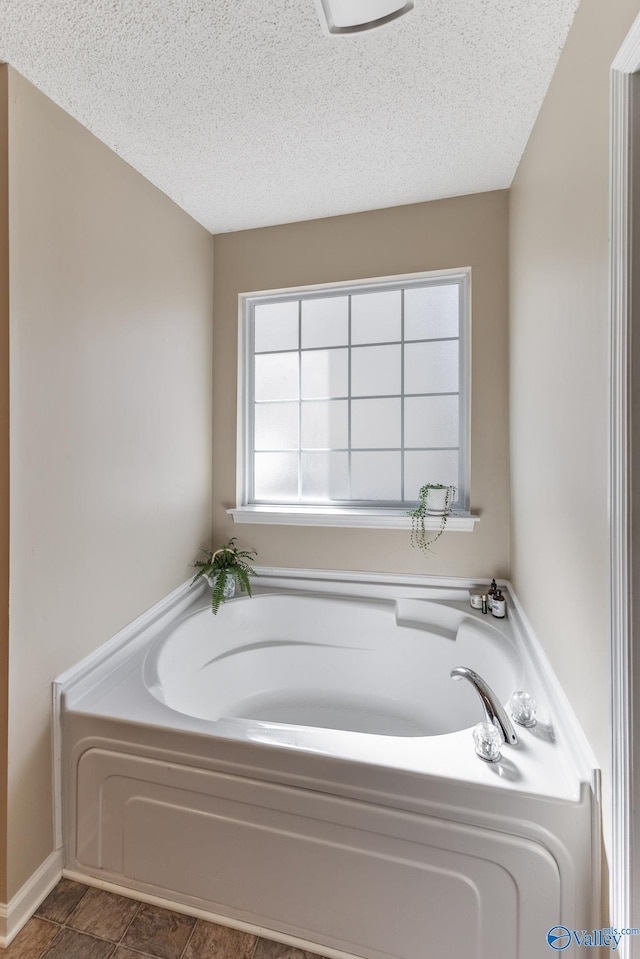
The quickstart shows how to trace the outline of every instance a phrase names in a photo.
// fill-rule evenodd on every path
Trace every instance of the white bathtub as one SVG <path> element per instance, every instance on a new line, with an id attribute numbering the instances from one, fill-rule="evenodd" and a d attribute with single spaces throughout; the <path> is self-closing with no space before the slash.
<path id="1" fill-rule="evenodd" d="M 497 621 L 469 608 L 465 590 L 419 585 L 397 579 L 310 578 L 290 571 L 264 579 L 258 596 L 231 601 L 213 618 L 202 593 L 179 596 L 170 610 L 133 628 L 62 681 L 64 824 L 68 876 L 107 883 L 243 928 L 254 930 L 327 956 L 363 956 L 369 959 L 537 959 L 548 952 L 546 933 L 554 925 L 591 929 L 599 925 L 598 829 L 593 783 L 549 698 L 514 621 Z M 451 667 L 463 665 L 480 672 L 504 705 L 515 688 L 529 689 L 540 703 L 540 724 L 533 729 L 517 728 L 521 743 L 503 749 L 503 762 L 486 765 L 475 756 L 470 729 L 483 718 L 479 697 L 469 684 L 450 680 Z"/>

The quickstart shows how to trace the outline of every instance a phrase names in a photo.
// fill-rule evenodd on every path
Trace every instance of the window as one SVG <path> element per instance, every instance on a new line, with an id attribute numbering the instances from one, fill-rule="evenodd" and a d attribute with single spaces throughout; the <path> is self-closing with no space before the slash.
<path id="1" fill-rule="evenodd" d="M 405 515 L 417 501 L 419 488 L 428 481 L 454 485 L 458 491 L 453 507 L 460 514 L 468 513 L 470 333 L 469 270 L 241 296 L 240 464 L 238 498 L 239 509 L 321 515 L 347 513 Z"/>

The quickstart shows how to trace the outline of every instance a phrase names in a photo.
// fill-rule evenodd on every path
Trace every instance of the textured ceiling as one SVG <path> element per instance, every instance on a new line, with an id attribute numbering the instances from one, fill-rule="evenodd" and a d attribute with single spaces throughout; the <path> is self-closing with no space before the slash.
<path id="1" fill-rule="evenodd" d="M 384 207 L 509 187 L 580 0 L 417 0 L 413 11 L 389 26 L 354 37 L 328 37 L 321 31 L 313 0 L 0 0 L 0 60 L 10 64 L 214 233 Z"/>

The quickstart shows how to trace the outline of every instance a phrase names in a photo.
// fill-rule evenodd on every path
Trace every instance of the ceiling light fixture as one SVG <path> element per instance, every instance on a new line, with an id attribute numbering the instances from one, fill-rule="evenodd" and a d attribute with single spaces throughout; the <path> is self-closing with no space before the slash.
<path id="1" fill-rule="evenodd" d="M 349 35 L 372 29 L 389 23 L 413 9 L 415 0 L 315 0 L 318 13 L 323 30 L 330 35 Z"/>

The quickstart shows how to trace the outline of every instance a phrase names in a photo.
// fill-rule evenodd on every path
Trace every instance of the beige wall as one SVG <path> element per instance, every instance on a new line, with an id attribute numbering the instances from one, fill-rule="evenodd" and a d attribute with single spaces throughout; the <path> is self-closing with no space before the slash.
<path id="1" fill-rule="evenodd" d="M 11 575 L 8 856 L 9 898 L 52 851 L 49 718 L 51 680 L 188 577 L 188 566 L 210 537 L 211 393 L 212 238 L 205 230 L 15 72 L 9 70 L 9 99 L 11 355 Z M 0 516 L 4 500 L 0 475 Z"/>
<path id="2" fill-rule="evenodd" d="M 313 568 L 336 568 L 469 576 L 506 575 L 508 558 L 507 224 L 508 202 L 507 192 L 495 192 L 326 219 L 215 236 L 216 279 L 214 301 L 214 539 L 237 535 L 241 543 L 258 549 L 258 564 Z M 235 505 L 237 320 L 238 293 L 467 266 L 472 266 L 472 340 L 473 370 L 471 507 L 483 517 L 473 533 L 445 533 L 429 561 L 409 544 L 409 532 L 273 526 L 235 526 L 224 510 Z"/>
<path id="3" fill-rule="evenodd" d="M 8 68 L 0 63 L 0 902 L 6 902 L 6 848 L 7 770 L 8 650 L 9 638 L 9 248 L 8 215 L 8 106 L 7 98 Z"/>
<path id="4" fill-rule="evenodd" d="M 605 784 L 609 775 L 609 650 L 608 357 L 608 142 L 610 65 L 639 10 L 638 0 L 604 3 L 600 0 L 583 0 L 512 187 L 510 209 L 511 462 L 512 474 L 511 568 L 514 585 L 605 771 Z"/>

